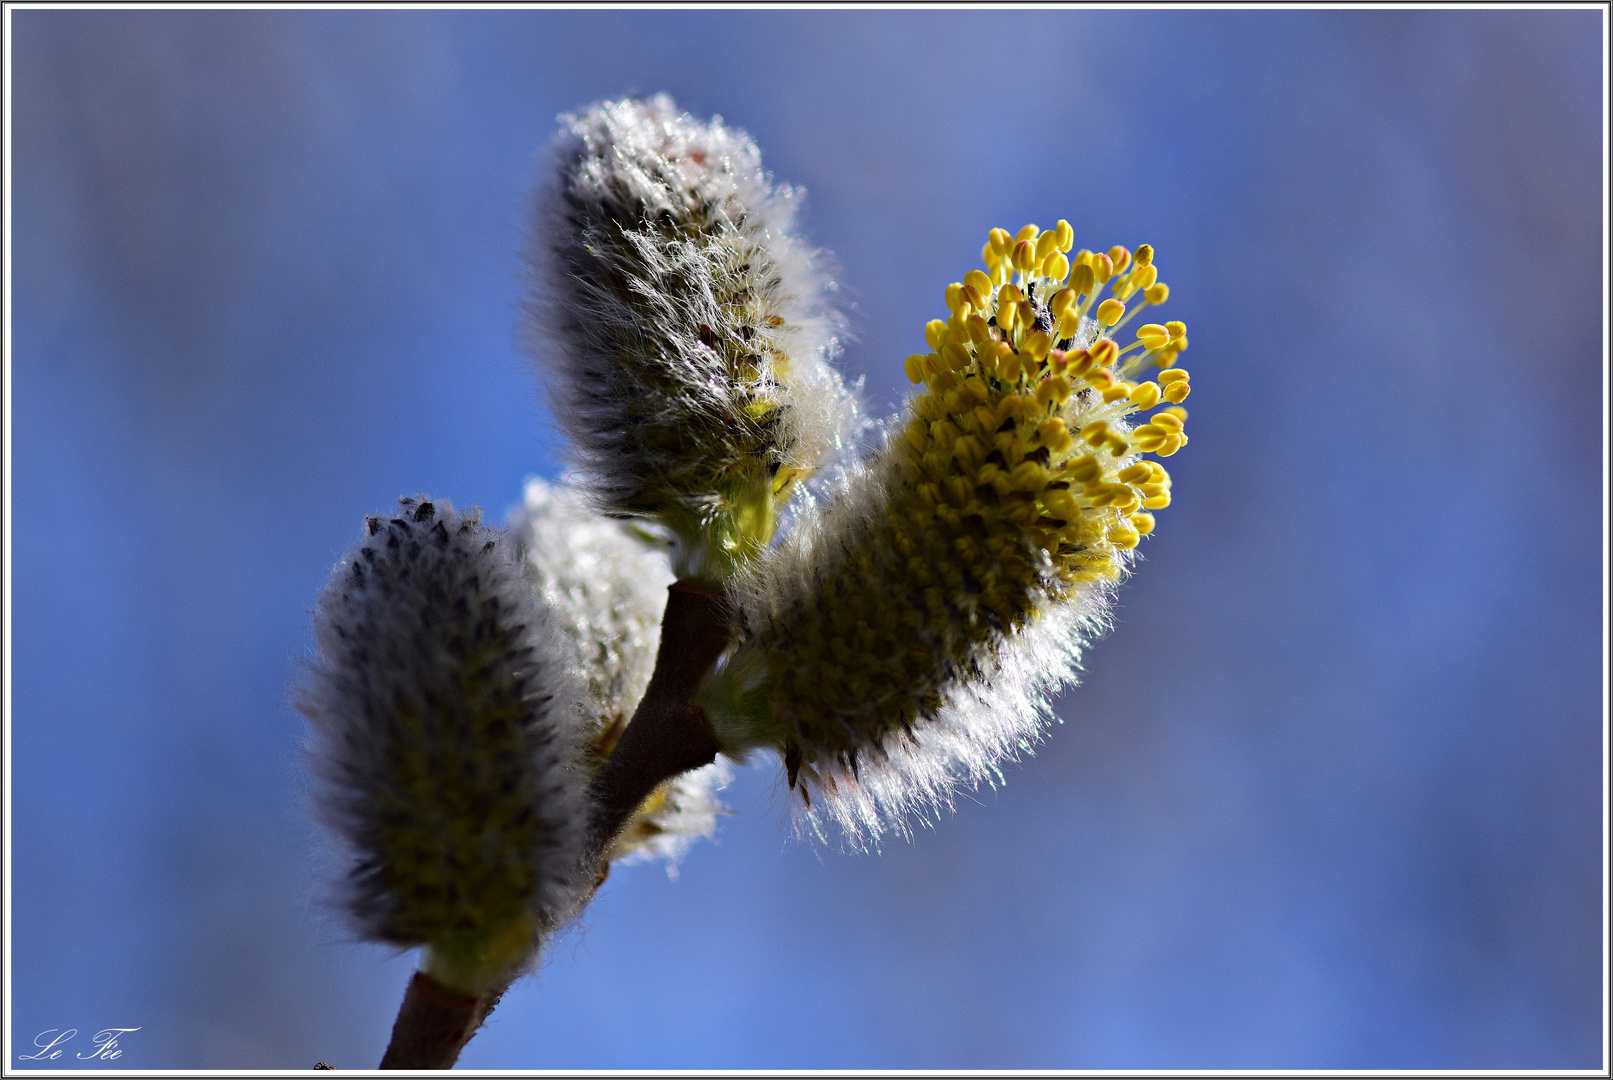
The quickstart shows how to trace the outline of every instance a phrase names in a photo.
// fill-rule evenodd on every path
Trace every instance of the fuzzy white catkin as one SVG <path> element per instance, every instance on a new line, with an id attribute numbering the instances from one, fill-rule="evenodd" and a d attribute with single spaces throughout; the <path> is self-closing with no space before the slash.
<path id="1" fill-rule="evenodd" d="M 314 613 L 318 656 L 297 694 L 296 704 L 312 723 L 311 758 L 321 813 L 351 854 L 342 904 L 360 938 L 406 947 L 424 945 L 457 957 L 467 993 L 495 983 L 529 961 L 542 934 L 572 915 L 594 882 L 583 870 L 587 820 L 581 703 L 587 692 L 567 660 L 566 646 L 547 620 L 513 541 L 480 523 L 477 510 L 461 515 L 447 501 L 404 498 L 394 518 L 368 518 L 365 537 L 338 562 Z"/>
<path id="2" fill-rule="evenodd" d="M 630 719 L 653 674 L 668 586 L 674 581 L 664 543 L 632 523 L 607 518 L 590 508 L 576 489 L 534 478 L 527 483 L 523 505 L 510 516 L 509 533 L 522 549 L 542 601 L 575 669 L 589 688 L 585 705 L 591 740 L 615 736 Z M 677 776 L 654 795 L 618 838 L 608 855 L 614 861 L 665 858 L 670 873 L 684 853 L 700 838 L 712 836 L 723 808 L 715 794 L 731 779 L 727 764 L 720 759 L 709 766 Z"/>
<path id="3" fill-rule="evenodd" d="M 566 117 L 554 150 L 556 179 L 538 202 L 528 260 L 534 271 L 525 337 L 549 375 L 552 408 L 570 437 L 586 485 L 601 507 L 613 513 L 659 518 L 679 536 L 679 576 L 703 572 L 714 532 L 738 530 L 765 544 L 771 534 L 772 500 L 787 500 L 793 484 L 847 445 L 858 423 L 857 403 L 830 365 L 839 318 L 827 300 L 833 287 L 819 254 L 799 240 L 794 222 L 802 193 L 772 181 L 752 140 L 717 117 L 706 123 L 680 111 L 667 95 L 605 102 Z M 733 525 L 748 513 L 766 523 Z"/>

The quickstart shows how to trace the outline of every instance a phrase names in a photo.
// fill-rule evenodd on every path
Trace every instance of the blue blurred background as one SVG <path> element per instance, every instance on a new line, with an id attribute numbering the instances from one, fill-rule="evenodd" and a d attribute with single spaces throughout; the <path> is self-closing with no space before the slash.
<path id="1" fill-rule="evenodd" d="M 1081 247 L 1151 242 L 1193 342 L 1192 446 L 1172 461 L 1177 496 L 1046 746 L 932 829 L 866 857 L 792 841 L 776 762 L 741 770 L 717 841 L 694 849 L 675 882 L 653 864 L 619 872 L 539 974 L 513 991 L 461 1061 L 484 1068 L 1598 1068 L 1602 1060 L 1602 14 L 1597 11 L 143 11 L 13 11 L 12 1068 L 44 1029 L 134 1027 L 115 1066 L 134 1068 L 366 1068 L 378 1061 L 413 958 L 350 942 L 316 900 L 322 878 L 287 688 L 310 649 L 309 606 L 365 515 L 421 490 L 503 516 L 529 475 L 554 476 L 563 455 L 513 337 L 525 204 L 556 114 L 607 96 L 662 90 L 751 132 L 777 176 L 809 190 L 808 234 L 836 255 L 855 333 L 844 363 L 882 414 L 906 393 L 900 366 L 992 227 L 1070 219 Z"/>

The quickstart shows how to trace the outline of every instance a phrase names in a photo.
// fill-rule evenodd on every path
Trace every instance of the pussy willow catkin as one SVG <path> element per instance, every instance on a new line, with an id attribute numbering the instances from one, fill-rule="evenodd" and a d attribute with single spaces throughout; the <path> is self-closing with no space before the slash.
<path id="1" fill-rule="evenodd" d="M 678 575 L 722 578 L 772 537 L 776 504 L 845 440 L 856 421 L 856 405 L 829 364 L 837 323 L 821 258 L 795 235 L 798 190 L 773 184 L 751 139 L 717 119 L 700 122 L 662 96 L 605 102 L 562 120 L 555 186 L 540 203 L 529 260 L 537 272 L 527 334 L 551 376 L 551 405 L 574 443 L 574 454 L 599 505 L 611 513 L 657 518 L 681 540 L 675 555 Z"/>
<path id="2" fill-rule="evenodd" d="M 644 693 L 654 669 L 668 587 L 673 581 L 663 543 L 644 534 L 637 524 L 607 518 L 590 508 L 575 489 L 534 479 L 527 484 L 523 506 L 511 517 L 510 533 L 524 553 L 540 598 L 567 652 L 567 663 L 586 680 L 590 768 L 597 768 L 614 748 Z M 662 858 L 672 866 L 699 838 L 712 836 L 722 807 L 715 794 L 729 779 L 728 767 L 722 761 L 678 776 L 661 785 L 622 829 L 605 855 L 608 861 Z"/>
<path id="3" fill-rule="evenodd" d="M 1182 323 L 1145 324 L 1124 348 L 1114 336 L 1146 307 L 1166 301 L 1149 246 L 1071 253 L 1073 232 L 1062 220 L 1053 230 L 992 231 L 982 255 L 986 265 L 945 290 L 950 316 L 925 327 L 930 351 L 907 358 L 906 373 L 921 388 L 877 455 L 850 473 L 818 522 L 802 528 L 747 576 L 739 599 L 745 638 L 727 664 L 707 682 L 702 701 L 722 742 L 733 752 L 764 745 L 782 753 L 792 786 L 804 781 L 810 797 L 859 841 L 901 824 L 907 812 L 942 805 L 957 784 L 997 779 L 999 761 L 1031 747 L 1049 718 L 1048 695 L 1072 679 L 1084 642 L 1104 626 L 1114 586 L 1127 573 L 1136 545 L 1156 527 L 1152 512 L 1170 502 L 1170 476 L 1143 453 L 1168 456 L 1184 445 L 1188 375 L 1174 364 L 1188 343 Z M 1157 409 L 1147 421 L 1133 426 L 1136 413 Z"/>
<path id="4" fill-rule="evenodd" d="M 472 997 L 500 986 L 532 960 L 543 934 L 572 914 L 594 880 L 584 869 L 587 815 L 582 683 L 568 666 L 512 541 L 444 502 L 404 498 L 394 518 L 368 518 L 365 537 L 338 563 L 319 600 L 314 622 L 319 654 L 296 698 L 313 729 L 311 753 L 321 810 L 350 854 L 343 905 L 359 937 L 403 947 L 427 946 L 425 970 L 451 989 Z"/>

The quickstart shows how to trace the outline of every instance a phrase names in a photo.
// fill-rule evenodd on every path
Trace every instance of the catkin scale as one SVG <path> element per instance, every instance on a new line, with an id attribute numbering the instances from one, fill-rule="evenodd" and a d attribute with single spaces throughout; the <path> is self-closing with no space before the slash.
<path id="1" fill-rule="evenodd" d="M 554 186 L 539 203 L 528 260 L 534 270 L 534 295 L 528 306 L 527 339 L 550 375 L 552 408 L 572 439 L 574 456 L 595 499 L 610 513 L 658 518 L 682 540 L 680 576 L 714 571 L 766 544 L 774 528 L 774 504 L 847 440 L 857 420 L 854 400 L 829 365 L 838 318 L 827 301 L 831 287 L 819 254 L 800 242 L 794 226 L 800 191 L 773 184 L 751 139 L 717 119 L 699 122 L 663 96 L 607 102 L 563 118 Z"/>
<path id="2" fill-rule="evenodd" d="M 406 947 L 429 946 L 448 986 L 475 994 L 506 979 L 530 960 L 542 935 L 570 916 L 585 893 L 586 775 L 582 767 L 581 685 L 565 664 L 512 542 L 470 514 L 460 515 L 445 501 L 401 499 L 397 517 L 368 519 L 365 537 L 339 562 L 319 599 L 314 626 L 319 652 L 296 696 L 297 705 L 313 724 L 311 752 L 322 814 L 352 855 L 341 903 L 360 938 Z"/>

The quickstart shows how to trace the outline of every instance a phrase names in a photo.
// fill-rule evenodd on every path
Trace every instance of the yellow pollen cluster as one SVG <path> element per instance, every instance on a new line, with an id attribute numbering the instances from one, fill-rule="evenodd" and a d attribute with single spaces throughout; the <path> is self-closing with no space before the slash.
<path id="1" fill-rule="evenodd" d="M 1115 552 L 1130 549 L 1155 526 L 1150 511 L 1169 505 L 1170 477 L 1158 462 L 1131 461 L 1138 452 L 1169 456 L 1186 444 L 1184 401 L 1191 390 L 1188 373 L 1174 364 L 1188 345 L 1184 323 L 1144 324 L 1125 348 L 1114 337 L 1140 311 L 1168 298 L 1150 246 L 1069 253 L 1073 230 L 1062 219 L 1052 231 L 1028 224 L 1015 236 L 994 228 L 982 252 L 987 271 L 974 270 L 945 291 L 951 318 L 932 321 L 925 331 L 932 353 L 909 356 L 905 367 L 910 380 L 927 388 L 915 401 L 906 439 L 926 476 L 919 497 L 964 517 L 978 517 L 990 533 L 994 517 L 1023 530 L 1052 559 L 1058 577 L 1065 582 L 1115 578 L 1121 569 Z M 1129 417 L 1164 404 L 1145 424 L 1132 428 Z M 960 506 L 948 497 L 948 486 L 970 493 Z M 1140 380 L 1148 366 L 1160 369 L 1157 381 Z"/>
<path id="2" fill-rule="evenodd" d="M 882 462 L 885 505 L 861 535 L 847 538 L 839 563 L 815 575 L 809 590 L 763 625 L 755 643 L 768 656 L 770 713 L 786 722 L 782 742 L 792 781 L 804 765 L 832 785 L 837 763 L 856 773 L 858 756 L 936 712 L 951 686 L 976 676 L 988 654 L 1051 604 L 1075 599 L 1078 587 L 1118 580 L 1140 538 L 1156 527 L 1152 511 L 1169 505 L 1171 480 L 1163 466 L 1138 454 L 1168 456 L 1184 445 L 1188 373 L 1174 365 L 1188 342 L 1182 323 L 1145 324 L 1123 348 L 1114 335 L 1140 311 L 1167 298 L 1149 247 L 1074 253 L 1072 228 L 1062 219 L 1054 229 L 993 230 L 982 253 L 986 264 L 945 289 L 950 316 L 925 327 L 930 351 L 907 357 L 905 371 L 923 389 L 909 404 L 907 425 Z M 1158 408 L 1146 423 L 1132 427 L 1133 414 Z M 1157 381 L 1144 379 L 1144 368 L 1159 370 Z"/>

